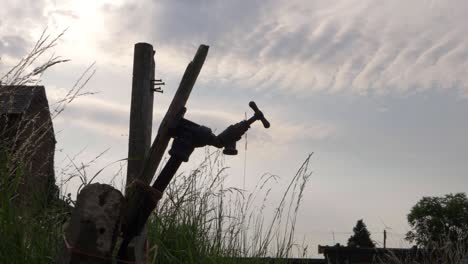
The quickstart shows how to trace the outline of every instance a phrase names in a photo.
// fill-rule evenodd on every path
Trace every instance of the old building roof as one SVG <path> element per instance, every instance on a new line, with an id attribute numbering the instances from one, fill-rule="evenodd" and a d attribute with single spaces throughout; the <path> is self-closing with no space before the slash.
<path id="1" fill-rule="evenodd" d="M 340 254 L 344 255 L 353 254 L 384 254 L 389 252 L 403 254 L 411 253 L 416 251 L 417 249 L 416 247 L 408 248 L 380 248 L 356 247 L 340 246 L 339 244 L 335 246 L 324 246 L 318 245 L 318 254 Z"/>
<path id="2" fill-rule="evenodd" d="M 6 114 L 23 113 L 27 111 L 30 107 L 33 100 L 36 96 L 41 96 L 46 99 L 45 90 L 44 86 L 0 86 L 0 114 Z M 47 100 L 44 101 L 47 103 Z"/>
<path id="3" fill-rule="evenodd" d="M 421 257 L 422 252 L 415 247 L 409 248 L 383 248 L 351 247 L 338 245 L 334 246 L 318 246 L 318 253 L 323 254 L 328 263 L 334 264 L 343 263 L 358 263 L 362 264 L 367 263 L 387 263 L 387 259 L 398 260 L 408 259 L 417 260 Z"/>

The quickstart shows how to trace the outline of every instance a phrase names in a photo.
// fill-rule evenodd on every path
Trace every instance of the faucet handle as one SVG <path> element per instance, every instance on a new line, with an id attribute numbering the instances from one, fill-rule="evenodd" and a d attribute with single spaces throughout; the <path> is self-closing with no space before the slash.
<path id="1" fill-rule="evenodd" d="M 259 109 L 254 101 L 250 101 L 252 102 L 249 102 L 249 105 L 253 110 L 255 114 L 254 115 L 252 122 L 256 120 L 260 120 L 265 128 L 269 128 L 270 126 L 270 124 L 268 120 L 264 117 L 263 113 Z"/>

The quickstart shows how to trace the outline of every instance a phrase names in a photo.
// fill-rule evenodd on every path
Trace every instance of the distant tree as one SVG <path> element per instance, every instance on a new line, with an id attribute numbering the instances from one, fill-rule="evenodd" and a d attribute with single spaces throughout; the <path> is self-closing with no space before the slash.
<path id="1" fill-rule="evenodd" d="M 406 234 L 406 239 L 411 242 L 415 242 L 421 246 L 427 247 L 430 245 L 437 245 L 441 243 L 451 242 L 455 243 L 460 242 L 468 242 L 468 199 L 465 193 L 458 193 L 456 194 L 448 194 L 442 197 L 423 197 L 411 210 L 407 217 L 409 224 L 413 229 Z"/>
<path id="2" fill-rule="evenodd" d="M 357 221 L 356 225 L 353 229 L 354 234 L 348 239 L 348 246 L 355 247 L 363 247 L 374 248 L 375 246 L 374 242 L 371 240 L 370 236 L 370 232 L 368 231 L 366 226 L 362 219 L 361 219 Z"/>

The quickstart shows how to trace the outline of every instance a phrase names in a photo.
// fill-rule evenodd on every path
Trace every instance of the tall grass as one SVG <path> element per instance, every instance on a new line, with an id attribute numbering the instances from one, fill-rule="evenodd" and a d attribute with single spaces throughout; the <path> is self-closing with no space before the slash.
<path id="1" fill-rule="evenodd" d="M 35 191 L 34 186 L 26 191 L 22 187 L 25 183 L 32 172 L 26 169 L 30 167 L 31 158 L 39 152 L 43 139 L 52 128 L 48 122 L 35 127 L 37 115 L 30 118 L 19 118 L 17 126 L 9 127 L 0 127 L 0 263 L 52 263 L 55 258 L 62 243 L 62 226 L 68 215 L 70 199 L 59 199 L 59 193 L 51 175 L 40 175 L 43 179 L 48 181 L 48 190 Z M 0 76 L 0 96 L 9 97 L 13 89 L 2 86 L 19 86 L 39 84 L 43 73 L 51 67 L 67 61 L 55 56 L 51 56 L 44 62 L 43 58 L 57 43 L 63 32 L 52 38 L 45 30 L 34 45 L 29 53 L 7 72 Z M 54 104 L 51 113 L 53 119 L 63 112 L 67 105 L 80 96 L 86 94 L 80 91 L 92 75 L 88 69 L 78 80 L 65 97 Z M 47 156 L 52 154 L 42 153 L 44 160 L 52 158 Z M 10 116 L 6 115 L 1 117 L 7 120 Z"/>
<path id="2" fill-rule="evenodd" d="M 67 214 L 67 208 L 62 203 L 56 202 L 50 203 L 46 194 L 34 193 L 28 208 L 18 207 L 14 200 L 18 195 L 18 188 L 22 179 L 23 175 L 21 167 L 16 165 L 13 170 L 8 153 L 4 154 L 4 150 L 0 150 L 3 154 L 0 164 L 0 263 L 51 263 L 58 251 L 59 246 L 61 242 L 61 225 Z"/>
<path id="3" fill-rule="evenodd" d="M 277 178 L 266 174 L 251 193 L 235 188 L 225 188 L 224 180 L 228 177 L 227 170 L 223 165 L 221 153 L 217 151 L 208 156 L 195 170 L 188 174 L 179 174 L 169 187 L 167 192 L 147 225 L 150 239 L 150 263 L 239 263 L 241 258 L 248 257 L 253 259 L 244 259 L 241 263 L 264 263 L 257 258 L 268 257 L 282 258 L 290 256 L 294 248 L 300 246 L 294 244 L 294 233 L 295 221 L 304 188 L 310 175 L 308 171 L 309 156 L 293 178 L 278 206 L 273 210 L 271 218 L 267 220 L 264 215 L 268 213 L 266 203 Z M 46 207 L 37 207 L 36 213 L 23 215 L 13 203 L 21 174 L 21 169 L 16 169 L 14 174 L 5 175 L 10 171 L 9 162 L 6 160 L 1 163 L 0 188 L 0 232 L 2 239 L 0 246 L 0 255 L 1 263 L 51 263 L 56 258 L 62 244 L 63 224 L 68 216 L 68 210 L 62 203 L 50 204 Z"/>
<path id="4" fill-rule="evenodd" d="M 278 204 L 269 212 L 268 202 L 273 187 L 278 187 L 276 175 L 265 174 L 253 191 L 249 192 L 231 187 L 225 187 L 225 180 L 228 174 L 220 152 L 216 151 L 207 155 L 204 161 L 191 173 L 178 175 L 168 188 L 163 199 L 150 219 L 148 225 L 148 235 L 151 247 L 150 252 L 152 263 L 237 263 L 241 260 L 252 262 L 261 262 L 261 258 L 267 257 L 282 258 L 290 257 L 298 247 L 302 257 L 306 248 L 294 243 L 295 224 L 304 189 L 310 176 L 308 168 L 311 155 L 307 158 L 291 180 Z"/>

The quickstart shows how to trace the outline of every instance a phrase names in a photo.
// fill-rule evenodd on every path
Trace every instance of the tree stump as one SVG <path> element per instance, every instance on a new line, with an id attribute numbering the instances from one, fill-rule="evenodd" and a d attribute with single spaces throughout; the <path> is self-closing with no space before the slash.
<path id="1" fill-rule="evenodd" d="M 122 209 L 123 197 L 120 191 L 108 185 L 96 183 L 85 186 L 78 196 L 76 205 L 72 213 L 71 219 L 66 231 L 64 238 L 64 250 L 62 256 L 58 262 L 62 264 L 91 264 L 112 263 L 112 255 L 119 232 L 120 226 L 120 218 Z"/>

